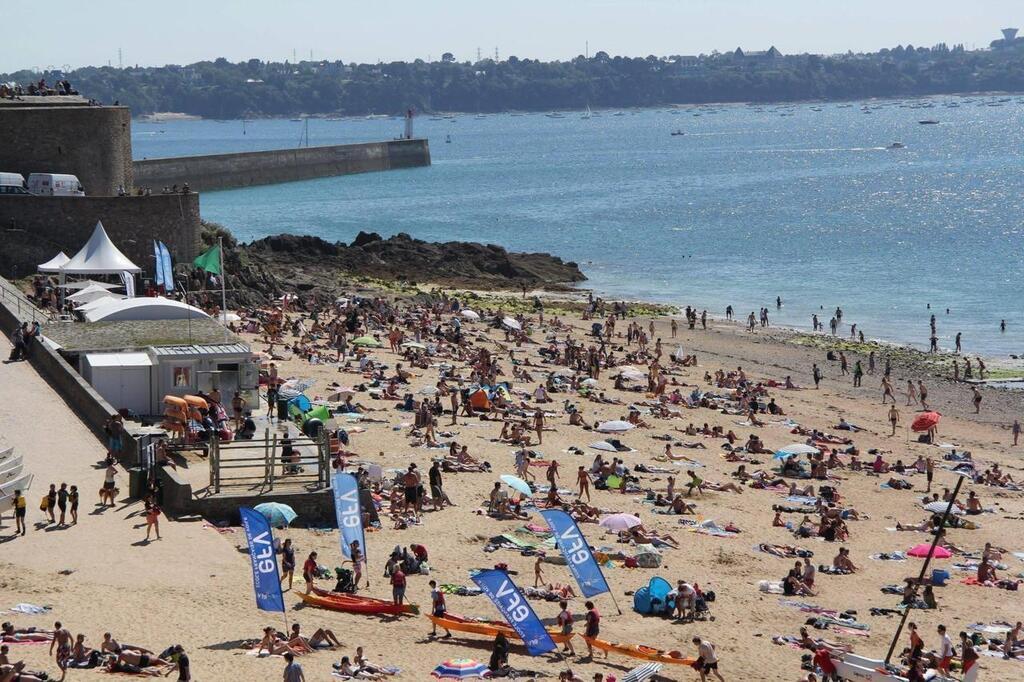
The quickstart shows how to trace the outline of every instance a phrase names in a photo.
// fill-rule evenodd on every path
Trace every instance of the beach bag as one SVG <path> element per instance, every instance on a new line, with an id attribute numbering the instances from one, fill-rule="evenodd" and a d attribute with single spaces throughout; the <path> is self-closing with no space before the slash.
<path id="1" fill-rule="evenodd" d="M 47 511 L 48 507 L 48 496 L 43 495 L 42 500 L 41 499 L 40 507 L 39 507 L 41 511 Z"/>

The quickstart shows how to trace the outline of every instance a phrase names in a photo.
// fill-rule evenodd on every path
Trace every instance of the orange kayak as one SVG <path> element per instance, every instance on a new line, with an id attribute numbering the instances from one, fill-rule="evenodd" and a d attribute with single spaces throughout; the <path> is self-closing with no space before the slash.
<path id="1" fill-rule="evenodd" d="M 641 645 L 635 645 L 609 642 L 595 638 L 581 637 L 593 647 L 602 651 L 614 653 L 633 658 L 658 662 L 666 664 L 685 665 L 692 665 L 697 659 L 692 657 L 680 657 L 672 656 L 670 652 Z"/>
<path id="2" fill-rule="evenodd" d="M 494 638 L 500 631 L 510 640 L 521 640 L 519 634 L 505 622 L 480 620 L 456 615 L 449 613 L 442 617 L 431 615 L 427 616 L 437 627 L 452 631 L 483 635 Z M 549 629 L 548 633 L 556 644 L 564 644 L 571 636 L 562 635 L 558 630 Z"/>
<path id="3" fill-rule="evenodd" d="M 334 593 L 314 588 L 310 594 L 298 593 L 303 602 L 315 606 L 331 610 L 354 613 L 396 615 L 406 614 L 415 615 L 419 613 L 418 606 L 411 604 L 395 605 L 393 602 L 350 594 Z"/>

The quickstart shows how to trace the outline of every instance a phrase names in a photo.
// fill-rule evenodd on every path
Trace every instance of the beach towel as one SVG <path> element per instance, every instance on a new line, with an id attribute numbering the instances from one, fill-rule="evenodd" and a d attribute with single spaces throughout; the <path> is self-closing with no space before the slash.
<path id="1" fill-rule="evenodd" d="M 39 606 L 28 603 L 20 603 L 10 609 L 11 612 L 22 613 L 24 614 L 37 615 L 46 613 L 50 611 L 52 607 L 46 606 Z"/>
<path id="2" fill-rule="evenodd" d="M 907 559 L 905 552 L 895 551 L 897 552 L 887 552 L 872 554 L 869 558 L 882 561 L 906 561 Z"/>
<path id="3" fill-rule="evenodd" d="M 760 592 L 770 594 L 784 594 L 783 584 L 779 581 L 762 580 L 758 582 L 758 588 Z"/>
<path id="4" fill-rule="evenodd" d="M 791 495 L 784 498 L 788 502 L 804 505 L 813 505 L 817 504 L 818 498 L 816 497 Z"/>

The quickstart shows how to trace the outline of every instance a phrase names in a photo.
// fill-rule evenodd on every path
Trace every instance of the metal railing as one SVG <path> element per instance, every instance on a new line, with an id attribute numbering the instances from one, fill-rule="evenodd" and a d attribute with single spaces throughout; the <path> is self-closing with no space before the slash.
<path id="1" fill-rule="evenodd" d="M 283 436 L 266 428 L 262 439 L 230 441 L 222 442 L 215 437 L 211 440 L 209 458 L 210 476 L 209 485 L 214 494 L 220 493 L 223 486 L 244 486 L 250 489 L 273 490 L 276 483 L 302 484 L 313 489 L 328 488 L 330 467 L 330 445 L 326 433 L 318 439 L 301 436 L 288 436 L 296 455 L 287 462 L 282 459 Z"/>
<path id="2" fill-rule="evenodd" d="M 12 313 L 16 314 L 19 320 L 43 323 L 52 319 L 50 315 L 41 310 L 15 285 L 4 278 L 0 278 L 0 299 Z"/>

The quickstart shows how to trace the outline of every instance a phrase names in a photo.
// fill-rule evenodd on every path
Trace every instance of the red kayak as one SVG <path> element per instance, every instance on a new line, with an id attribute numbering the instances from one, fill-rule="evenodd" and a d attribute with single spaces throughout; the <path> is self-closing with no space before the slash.
<path id="1" fill-rule="evenodd" d="M 404 614 L 417 615 L 419 611 L 418 606 L 411 604 L 397 605 L 390 601 L 350 594 L 329 592 L 321 589 L 314 588 L 310 594 L 299 593 L 299 597 L 308 604 L 331 610 L 346 612 L 368 614 L 399 615 Z"/>

